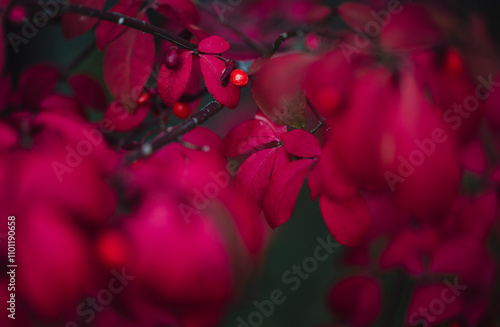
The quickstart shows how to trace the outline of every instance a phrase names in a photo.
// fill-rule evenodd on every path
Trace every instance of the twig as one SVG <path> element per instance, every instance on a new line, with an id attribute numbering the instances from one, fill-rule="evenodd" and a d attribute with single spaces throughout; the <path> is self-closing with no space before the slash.
<path id="1" fill-rule="evenodd" d="M 184 39 L 178 35 L 165 31 L 165 30 L 147 23 L 143 21 L 114 12 L 106 12 L 79 5 L 68 4 L 61 8 L 61 14 L 70 13 L 93 17 L 113 22 L 119 25 L 121 25 L 136 29 L 162 38 L 178 46 L 188 50 L 197 50 L 197 45 Z"/>
<path id="2" fill-rule="evenodd" d="M 328 131 L 328 127 L 325 122 L 325 118 L 324 118 L 318 113 L 316 109 L 313 105 L 308 97 L 306 97 L 307 104 L 310 108 L 313 113 L 318 120 L 318 125 L 309 133 L 313 134 L 322 127 L 325 126 L 327 129 Z"/>
<path id="3" fill-rule="evenodd" d="M 125 158 L 126 163 L 131 163 L 141 158 L 149 156 L 169 143 L 177 141 L 181 136 L 187 133 L 206 121 L 213 116 L 222 110 L 224 106 L 216 101 L 212 101 L 203 108 L 200 111 L 189 118 L 181 124 L 174 127 L 169 127 L 166 133 L 157 138 L 150 143 L 144 143 L 140 150 L 133 152 Z"/>

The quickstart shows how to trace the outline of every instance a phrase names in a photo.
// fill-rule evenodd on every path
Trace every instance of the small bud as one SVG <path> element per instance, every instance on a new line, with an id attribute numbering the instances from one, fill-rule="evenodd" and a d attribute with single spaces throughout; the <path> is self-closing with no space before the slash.
<path id="1" fill-rule="evenodd" d="M 231 74 L 234 69 L 235 65 L 235 63 L 234 59 L 230 59 L 226 61 L 226 67 L 222 74 L 221 78 L 220 79 L 222 87 L 226 87 L 229 82 Z"/>
<path id="2" fill-rule="evenodd" d="M 171 69 L 175 69 L 180 65 L 179 60 L 178 47 L 176 46 L 172 46 L 168 51 L 165 57 L 164 64 L 166 68 Z"/>

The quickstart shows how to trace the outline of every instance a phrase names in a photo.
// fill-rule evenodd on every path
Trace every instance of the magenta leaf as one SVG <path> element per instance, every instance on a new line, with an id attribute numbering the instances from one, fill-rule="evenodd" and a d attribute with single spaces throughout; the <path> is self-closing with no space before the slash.
<path id="1" fill-rule="evenodd" d="M 230 45 L 226 40 L 221 37 L 217 36 L 211 36 L 202 40 L 199 45 L 198 48 L 199 51 L 204 53 L 211 54 L 219 54 L 229 50 L 230 46 Z"/>
<path id="2" fill-rule="evenodd" d="M 113 131 L 123 132 L 131 130 L 139 126 L 143 122 L 147 115 L 149 111 L 149 107 L 148 103 L 138 106 L 134 113 L 130 113 L 126 108 L 126 107 L 119 102 L 115 100 L 110 105 L 106 110 L 102 124 L 104 126 L 106 121 L 111 123 L 109 126 L 105 126 L 106 129 Z"/>
<path id="3" fill-rule="evenodd" d="M 176 69 L 169 69 L 162 65 L 159 73 L 157 82 L 158 86 L 158 91 L 161 98 L 165 105 L 172 106 L 176 103 L 184 91 L 188 82 L 192 67 L 193 56 L 191 51 L 187 51 L 180 54 L 179 65 Z"/>
<path id="4" fill-rule="evenodd" d="M 234 189 L 237 194 L 261 207 L 265 190 L 273 174 L 280 168 L 289 162 L 289 157 L 283 147 L 261 150 L 253 154 L 243 162 L 238 171 L 234 181 Z"/>
<path id="5" fill-rule="evenodd" d="M 313 135 L 308 132 L 298 129 L 288 132 L 281 135 L 281 139 L 287 152 L 298 157 L 307 158 L 311 158 L 318 157 L 321 153 L 321 148 L 318 140 Z"/>
<path id="6" fill-rule="evenodd" d="M 160 13 L 185 27 L 188 27 L 192 24 L 197 24 L 199 20 L 199 14 L 197 9 L 193 2 L 194 1 L 178 0 L 157 0 L 156 3 L 158 4 L 157 11 Z"/>
<path id="7" fill-rule="evenodd" d="M 97 80 L 92 77 L 88 75 L 82 74 L 77 74 L 70 77 L 68 82 L 74 92 L 76 99 L 84 106 L 88 106 L 94 109 L 98 109 L 104 111 L 107 105 L 106 96 L 102 87 Z"/>
<path id="8" fill-rule="evenodd" d="M 224 62 L 216 57 L 211 55 L 200 55 L 201 60 L 200 61 L 202 72 L 208 90 L 215 100 L 227 107 L 231 109 L 235 109 L 239 102 L 240 96 L 240 88 L 231 83 L 229 83 L 226 87 L 222 87 L 220 79 L 224 70 L 226 67 Z"/>
<path id="9" fill-rule="evenodd" d="M 320 207 L 326 224 L 330 232 L 339 243 L 348 246 L 356 246 L 361 242 L 368 229 L 370 223 L 368 207 L 364 199 L 361 195 L 357 194 L 348 200 L 334 200 L 326 196 L 320 196 Z"/>
<path id="10" fill-rule="evenodd" d="M 78 101 L 73 97 L 56 94 L 53 94 L 46 97 L 40 104 L 40 111 L 47 112 L 54 112 L 64 116 L 78 120 L 84 118 L 84 114 Z"/>
<path id="11" fill-rule="evenodd" d="M 21 75 L 18 85 L 17 91 L 14 95 L 12 101 L 14 105 L 23 106 L 34 108 L 38 107 L 41 101 L 52 92 L 57 83 L 57 82 L 61 75 L 60 70 L 51 65 L 43 64 L 36 64 L 25 69 Z"/>
<path id="12" fill-rule="evenodd" d="M 68 39 L 74 38 L 89 31 L 98 21 L 98 19 L 87 16 L 82 16 L 74 14 L 64 14 L 62 17 L 62 29 L 64 36 Z M 103 9 L 106 0 L 70 0 L 71 4 L 76 5 L 81 5 L 87 7 L 98 9 Z M 55 6 L 59 6 L 56 3 Z"/>
<path id="13" fill-rule="evenodd" d="M 312 159 L 299 160 L 289 163 L 281 168 L 273 175 L 264 195 L 263 208 L 265 216 L 269 224 L 272 228 L 276 228 L 288 220 L 292 214 L 301 188 L 308 173 L 309 169 L 314 162 Z"/>
<path id="14" fill-rule="evenodd" d="M 102 20 L 99 24 L 95 30 L 96 39 L 96 43 L 99 49 L 102 50 L 111 42 L 115 39 L 122 33 L 126 30 L 127 27 L 116 23 Z M 131 17 L 135 17 L 143 2 L 135 0 L 130 2 L 129 1 L 119 2 L 108 11 L 113 12 L 120 13 L 127 16 Z"/>
<path id="15" fill-rule="evenodd" d="M 133 110 L 137 105 L 136 101 L 143 92 L 143 87 L 149 78 L 154 60 L 154 40 L 152 35 L 143 33 L 140 31 L 129 28 L 119 37 L 108 45 L 104 57 L 104 77 L 111 93 L 123 104 L 130 110 Z M 147 22 L 147 17 L 141 18 Z"/>
<path id="16" fill-rule="evenodd" d="M 380 41 L 382 45 L 388 49 L 395 50 L 406 50 L 431 46 L 443 42 L 443 34 L 432 17 L 429 10 L 422 6 L 414 4 L 408 4 L 402 12 L 397 15 L 392 15 L 391 20 L 382 30 L 380 36 Z"/>
<path id="17" fill-rule="evenodd" d="M 364 4 L 356 2 L 346 2 L 338 6 L 338 14 L 351 28 L 355 28 L 364 31 L 366 24 L 371 21 L 376 19 L 370 14 L 371 8 Z"/>
<path id="18" fill-rule="evenodd" d="M 256 60 L 250 70 L 253 76 L 251 86 L 253 96 L 259 107 L 269 119 L 280 125 L 287 125 L 296 128 L 303 128 L 305 124 L 306 96 L 301 86 L 302 80 L 309 65 L 313 60 L 312 56 L 301 54 L 288 54 L 283 56 L 274 58 L 268 61 Z"/>
<path id="19" fill-rule="evenodd" d="M 313 201 L 320 195 L 324 193 L 323 181 L 322 179 L 323 177 L 321 173 L 322 173 L 320 165 L 317 162 L 312 168 L 308 176 L 308 186 L 310 190 L 311 200 Z"/>
<path id="20" fill-rule="evenodd" d="M 232 130 L 226 137 L 223 144 L 223 153 L 227 156 L 232 157 L 236 157 L 267 143 L 274 141 L 279 141 L 279 139 L 271 126 L 261 119 L 254 119 L 243 123 Z"/>

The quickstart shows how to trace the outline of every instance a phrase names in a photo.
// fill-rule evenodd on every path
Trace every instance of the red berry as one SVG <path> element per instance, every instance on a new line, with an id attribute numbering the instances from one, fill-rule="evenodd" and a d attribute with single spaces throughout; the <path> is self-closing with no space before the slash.
<path id="1" fill-rule="evenodd" d="M 247 73 L 244 71 L 240 69 L 236 69 L 231 72 L 230 80 L 231 82 L 232 83 L 237 86 L 243 86 L 247 85 L 249 79 Z"/>
<path id="2" fill-rule="evenodd" d="M 137 101 L 137 105 L 138 104 L 140 105 L 146 103 L 150 98 L 150 93 L 148 92 L 143 92 L 139 97 Z"/>
<path id="3" fill-rule="evenodd" d="M 176 116 L 181 119 L 185 119 L 189 117 L 191 114 L 191 109 L 189 105 L 184 103 L 178 102 L 174 104 L 173 108 L 173 112 L 175 115 Z"/>
<path id="4" fill-rule="evenodd" d="M 176 69 L 179 65 L 180 64 L 179 60 L 178 47 L 176 46 L 172 46 L 168 51 L 165 57 L 164 61 L 164 65 L 169 69 Z"/>

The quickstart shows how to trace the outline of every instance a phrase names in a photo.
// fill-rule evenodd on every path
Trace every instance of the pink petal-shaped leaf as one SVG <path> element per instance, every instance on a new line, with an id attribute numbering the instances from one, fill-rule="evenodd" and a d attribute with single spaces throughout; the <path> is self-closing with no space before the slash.
<path id="1" fill-rule="evenodd" d="M 25 69 L 21 75 L 19 81 L 17 91 L 11 101 L 13 105 L 24 106 L 31 108 L 36 108 L 45 97 L 51 94 L 61 74 L 59 70 L 53 66 L 45 64 L 36 64 Z"/>
<path id="2" fill-rule="evenodd" d="M 111 125 L 105 128 L 113 131 L 117 131 L 122 132 L 131 130 L 139 126 L 143 122 L 149 111 L 149 107 L 148 103 L 138 106 L 134 113 L 130 113 L 121 103 L 115 100 L 110 105 L 106 111 L 103 119 L 110 121 Z M 105 124 L 103 120 L 103 125 Z"/>
<path id="3" fill-rule="evenodd" d="M 443 309 L 439 311 L 440 315 L 432 316 L 432 323 L 426 323 L 429 321 L 427 311 L 422 309 L 428 307 L 430 303 L 434 303 L 443 298 L 444 290 L 448 290 L 448 283 L 453 284 L 453 279 L 450 280 L 446 279 L 444 284 L 442 281 L 435 283 L 427 284 L 420 283 L 413 291 L 411 295 L 407 310 L 407 321 L 411 323 L 411 325 L 417 325 L 424 321 L 424 325 L 434 326 L 438 326 L 464 312 L 464 301 L 463 296 L 453 297 L 453 301 L 446 301 L 451 303 L 443 304 Z M 470 311 L 470 306 L 469 304 L 465 310 Z M 458 280 L 459 285 L 463 284 L 462 280 Z M 454 291 L 457 292 L 455 288 L 450 288 Z M 457 273 L 453 272 L 454 276 Z"/>
<path id="4" fill-rule="evenodd" d="M 264 195 L 263 208 L 265 216 L 269 224 L 272 228 L 276 228 L 288 220 L 292 214 L 300 191 L 310 167 L 315 161 L 311 159 L 305 159 L 292 162 L 282 167 L 273 175 Z"/>
<path id="5" fill-rule="evenodd" d="M 159 73 L 157 82 L 158 86 L 158 91 L 161 98 L 165 105 L 172 106 L 178 101 L 185 89 L 188 82 L 192 67 L 193 57 L 192 52 L 188 51 L 181 54 L 179 59 L 180 61 L 180 66 L 175 69 L 169 69 L 162 65 Z"/>
<path id="6" fill-rule="evenodd" d="M 328 307 L 338 317 L 339 322 L 346 323 L 350 326 L 357 327 L 373 326 L 382 309 L 383 297 L 381 283 L 379 280 L 369 275 L 351 275 L 338 281 L 329 292 L 328 297 Z M 342 326 L 340 324 L 335 326 Z"/>
<path id="7" fill-rule="evenodd" d="M 462 164 L 464 168 L 469 170 L 478 174 L 483 174 L 487 166 L 487 159 L 485 151 L 482 145 L 480 140 L 474 140 L 469 143 L 463 147 L 460 158 Z"/>
<path id="8" fill-rule="evenodd" d="M 279 141 L 270 125 L 259 119 L 254 119 L 243 123 L 232 130 L 229 133 L 224 140 L 223 145 L 223 154 L 230 157 L 236 157 L 258 147 L 258 146 L 266 144 L 273 141 Z"/>
<path id="9" fill-rule="evenodd" d="M 308 158 L 318 157 L 321 153 L 321 148 L 318 140 L 313 135 L 308 132 L 299 129 L 295 129 L 287 133 L 282 134 L 281 139 L 287 152 L 291 154 L 299 157 Z"/>
<path id="10" fill-rule="evenodd" d="M 243 162 L 237 172 L 234 182 L 234 191 L 243 198 L 247 198 L 251 202 L 261 207 L 265 190 L 273 174 L 280 168 L 289 162 L 289 158 L 283 147 L 261 150 L 253 154 Z"/>
<path id="11" fill-rule="evenodd" d="M 221 37 L 217 36 L 211 36 L 202 40 L 199 45 L 198 48 L 199 51 L 204 53 L 213 54 L 219 54 L 229 50 L 230 46 L 230 45 L 226 40 Z"/>
<path id="12" fill-rule="evenodd" d="M 311 200 L 314 201 L 319 195 L 324 193 L 323 180 L 321 172 L 321 168 L 317 162 L 312 168 L 308 176 L 308 186 L 310 190 Z"/>
<path id="13" fill-rule="evenodd" d="M 84 118 L 84 114 L 81 107 L 80 103 L 73 97 L 57 94 L 53 94 L 46 97 L 40 104 L 40 111 L 54 112 L 59 114 L 65 116 L 78 120 Z"/>
<path id="14" fill-rule="evenodd" d="M 326 196 L 320 196 L 320 207 L 326 224 L 330 232 L 339 243 L 348 246 L 356 246 L 361 242 L 368 229 L 370 223 L 368 207 L 364 199 L 361 195 L 357 194 L 357 195 L 348 200 L 341 201 L 339 200 L 333 200 Z"/>
<path id="15" fill-rule="evenodd" d="M 402 12 L 396 15 L 391 15 L 391 20 L 382 30 L 380 36 L 380 41 L 383 46 L 392 50 L 405 50 L 424 47 L 429 47 L 440 43 L 443 39 L 443 35 L 440 28 L 437 25 L 430 11 L 425 7 L 415 4 L 406 4 Z"/>
<path id="16" fill-rule="evenodd" d="M 82 74 L 77 74 L 70 77 L 68 82 L 75 94 L 76 99 L 83 105 L 91 107 L 95 109 L 104 110 L 106 109 L 107 103 L 106 96 L 102 87 L 97 80 L 92 77 L 88 75 Z"/>
<path id="17" fill-rule="evenodd" d="M 104 57 L 104 77 L 111 93 L 123 104 L 130 110 L 137 106 L 137 100 L 142 93 L 145 84 L 150 76 L 154 59 L 154 40 L 152 35 L 136 30 L 129 28 L 119 37 L 108 45 Z M 147 22 L 147 17 L 143 16 L 142 19 Z"/>
<path id="18" fill-rule="evenodd" d="M 240 96 L 240 88 L 231 83 L 229 83 L 226 87 L 222 87 L 220 79 L 224 70 L 226 67 L 223 61 L 211 55 L 201 55 L 200 64 L 207 88 L 214 99 L 223 105 L 231 109 L 235 109 L 239 102 Z"/>
<path id="19" fill-rule="evenodd" d="M 354 28 L 358 28 L 364 30 L 366 24 L 371 21 L 375 21 L 375 17 L 370 15 L 371 8 L 364 4 L 356 2 L 346 2 L 338 6 L 338 14 L 350 27 Z"/>
<path id="20" fill-rule="evenodd" d="M 96 43 L 99 49 L 102 50 L 111 42 L 124 32 L 127 27 L 116 23 L 102 20 L 97 27 L 95 31 L 96 39 Z M 119 2 L 108 11 L 113 12 L 120 13 L 127 16 L 131 17 L 135 17 L 143 2 L 135 0 L 131 2 L 127 1 L 123 2 L 124 1 Z"/>
<path id="21" fill-rule="evenodd" d="M 197 24 L 199 20 L 199 13 L 196 7 L 192 1 L 180 0 L 157 0 L 156 2 L 158 5 L 157 11 L 162 14 L 180 24 L 184 27 L 187 27 L 192 24 Z"/>
<path id="22" fill-rule="evenodd" d="M 253 96 L 259 107 L 267 117 L 278 124 L 291 126 L 297 128 L 303 128 L 305 124 L 306 99 L 305 94 L 301 87 L 302 80 L 306 73 L 307 69 L 314 58 L 308 55 L 292 53 L 266 61 L 259 60 L 255 62 L 251 68 L 253 75 L 251 86 Z"/>
<path id="23" fill-rule="evenodd" d="M 62 16 L 62 29 L 64 36 L 68 39 L 74 38 L 89 31 L 98 21 L 98 19 L 87 16 L 82 16 L 74 14 L 66 14 Z M 106 0 L 71 0 L 71 4 L 76 5 L 81 5 L 87 7 L 98 9 L 103 9 Z M 59 3 L 54 3 L 55 8 L 50 10 L 56 13 L 58 9 Z M 47 7 L 50 7 L 49 3 L 47 3 Z"/>
<path id="24" fill-rule="evenodd" d="M 6 124 L 2 123 L 0 123 L 0 152 L 7 149 L 12 148 L 17 145 L 19 137 L 18 134 L 13 128 Z"/>

